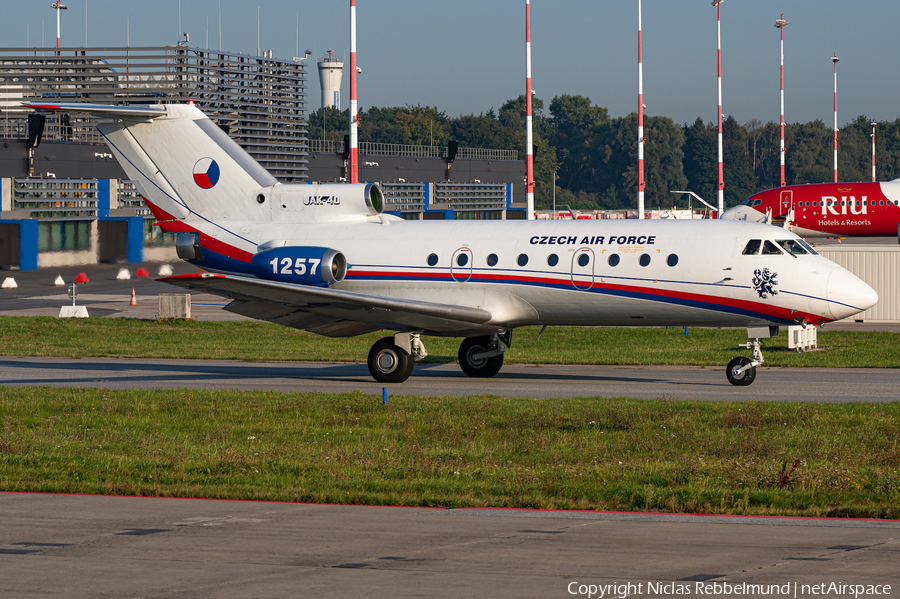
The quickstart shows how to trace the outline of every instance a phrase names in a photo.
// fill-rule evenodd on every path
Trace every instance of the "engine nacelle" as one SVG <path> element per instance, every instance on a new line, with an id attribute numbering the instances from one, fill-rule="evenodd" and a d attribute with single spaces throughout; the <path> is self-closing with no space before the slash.
<path id="1" fill-rule="evenodd" d="M 258 278 L 296 284 L 319 286 L 329 286 L 344 279 L 347 269 L 347 261 L 343 254 L 333 249 L 320 247 L 300 246 L 283 246 L 266 249 L 261 245 L 262 250 L 251 258 L 251 272 Z"/>
<path id="2" fill-rule="evenodd" d="M 292 222 L 336 222 L 350 220 L 361 220 L 381 213 L 384 208 L 384 195 L 380 185 L 376 183 L 350 184 L 288 184 L 278 185 L 272 188 L 273 198 L 273 215 L 276 220 Z"/>

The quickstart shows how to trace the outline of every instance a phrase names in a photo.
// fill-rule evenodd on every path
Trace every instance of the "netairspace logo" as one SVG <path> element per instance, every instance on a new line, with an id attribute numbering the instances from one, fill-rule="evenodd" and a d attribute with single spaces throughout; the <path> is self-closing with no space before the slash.
<path id="1" fill-rule="evenodd" d="M 593 599 L 617 598 L 622 599 L 632 595 L 652 594 L 659 596 L 685 596 L 689 595 L 722 597 L 727 596 L 766 595 L 796 598 L 828 596 L 857 598 L 862 597 L 891 595 L 891 585 L 830 583 L 810 584 L 787 583 L 783 584 L 763 584 L 716 582 L 700 582 L 688 583 L 674 582 L 620 583 L 614 582 L 606 585 L 582 584 L 576 581 L 568 583 L 567 590 L 569 594 Z"/>

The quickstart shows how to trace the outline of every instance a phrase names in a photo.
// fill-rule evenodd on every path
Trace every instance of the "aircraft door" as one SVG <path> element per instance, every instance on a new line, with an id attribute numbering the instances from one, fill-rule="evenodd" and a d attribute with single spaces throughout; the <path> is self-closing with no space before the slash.
<path id="1" fill-rule="evenodd" d="M 573 253 L 572 262 L 571 278 L 573 286 L 577 289 L 584 290 L 590 289 L 593 285 L 594 279 L 594 272 L 595 256 L 593 250 L 588 247 L 584 247 L 577 250 Z"/>
<path id="2" fill-rule="evenodd" d="M 783 216 L 787 215 L 793 207 L 793 190 L 780 191 L 780 215 Z"/>
<path id="3" fill-rule="evenodd" d="M 455 281 L 462 282 L 468 281 L 471 277 L 474 260 L 470 248 L 460 248 L 453 253 L 451 260 L 451 276 Z"/>

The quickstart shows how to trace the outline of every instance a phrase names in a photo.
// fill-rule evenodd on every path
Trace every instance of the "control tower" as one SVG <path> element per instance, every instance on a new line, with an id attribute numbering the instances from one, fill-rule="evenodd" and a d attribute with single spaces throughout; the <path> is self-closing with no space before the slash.
<path id="1" fill-rule="evenodd" d="M 326 57 L 317 62 L 322 93 L 322 103 L 322 108 L 331 107 L 341 110 L 340 95 L 341 81 L 342 77 L 343 61 L 333 56 L 333 50 L 329 50 Z"/>

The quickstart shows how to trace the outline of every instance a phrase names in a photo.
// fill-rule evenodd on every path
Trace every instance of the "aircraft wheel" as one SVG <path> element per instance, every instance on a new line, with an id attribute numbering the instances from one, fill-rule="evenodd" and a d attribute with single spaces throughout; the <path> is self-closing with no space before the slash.
<path id="1" fill-rule="evenodd" d="M 376 381 L 384 383 L 401 383 L 408 379 L 414 369 L 414 358 L 399 347 L 395 345 L 391 336 L 378 340 L 372 347 L 368 355 L 368 368 L 372 376 Z"/>
<path id="2" fill-rule="evenodd" d="M 461 343 L 458 356 L 460 367 L 466 375 L 471 377 L 488 378 L 497 374 L 503 365 L 503 354 L 486 358 L 474 358 L 478 354 L 491 350 L 491 338 L 486 336 L 466 338 Z"/>
<path id="3" fill-rule="evenodd" d="M 748 386 L 754 381 L 756 374 L 756 368 L 752 367 L 742 372 L 736 372 L 745 365 L 751 363 L 751 360 L 745 357 L 737 357 L 730 361 L 726 369 L 726 375 L 729 382 L 735 386 Z"/>

